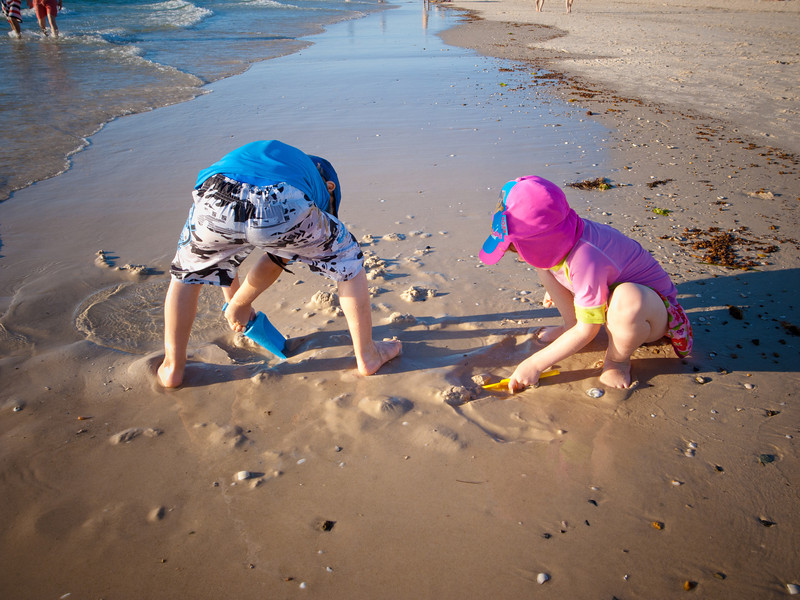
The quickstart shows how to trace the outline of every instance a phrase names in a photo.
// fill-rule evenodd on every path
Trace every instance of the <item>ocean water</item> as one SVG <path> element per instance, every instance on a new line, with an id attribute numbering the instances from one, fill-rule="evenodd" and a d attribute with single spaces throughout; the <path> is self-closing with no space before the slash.
<path id="1" fill-rule="evenodd" d="M 87 145 L 86 138 L 112 119 L 192 99 L 202 92 L 203 85 L 246 70 L 251 63 L 295 52 L 312 42 L 307 36 L 320 32 L 326 24 L 359 17 L 387 6 L 377 0 L 166 0 L 153 2 L 66 0 L 57 20 L 61 34 L 58 40 L 41 35 L 33 10 L 23 9 L 22 39 L 13 38 L 5 19 L 0 24 L 9 34 L 0 35 L 0 114 L 3 124 L 3 143 L 0 147 L 0 202 L 16 190 L 66 170 L 69 156 Z"/>

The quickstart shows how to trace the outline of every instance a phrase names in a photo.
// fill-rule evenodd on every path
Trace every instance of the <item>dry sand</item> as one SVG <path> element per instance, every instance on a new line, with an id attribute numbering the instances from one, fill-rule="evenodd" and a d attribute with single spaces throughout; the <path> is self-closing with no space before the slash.
<path id="1" fill-rule="evenodd" d="M 767 76 L 763 87 L 795 99 L 774 103 L 760 122 L 719 105 L 708 112 L 678 94 L 654 98 L 644 92 L 666 78 L 657 56 L 616 52 L 625 32 L 638 28 L 654 43 L 670 19 L 640 17 L 665 11 L 684 25 L 670 35 L 691 61 L 691 41 L 729 37 L 727 14 L 712 3 L 693 3 L 689 16 L 677 3 L 576 2 L 569 22 L 557 0 L 549 0 L 542 15 L 517 2 L 459 2 L 457 6 L 496 12 L 501 21 L 472 21 L 448 41 L 505 53 L 521 61 L 472 58 L 401 32 L 409 13 L 418 23 L 420 7 L 414 4 L 330 29 L 310 50 L 261 65 L 187 104 L 123 119 L 106 128 L 66 174 L 18 193 L 0 208 L 3 226 L 0 424 L 3 452 L 0 596 L 12 598 L 671 598 L 687 593 L 704 598 L 781 598 L 800 582 L 798 547 L 798 324 L 798 168 L 789 124 L 776 123 L 797 111 L 796 88 Z M 256 303 L 291 339 L 293 357 L 280 365 L 227 332 L 219 317 L 220 293 L 204 290 L 185 387 L 167 392 L 154 385 L 168 264 L 194 174 L 226 149 L 271 134 L 316 154 L 337 157 L 346 194 L 343 215 L 367 251 L 377 335 L 401 338 L 405 353 L 375 377 L 357 377 L 345 326 L 325 281 L 299 266 Z M 562 373 L 519 395 L 470 393 L 473 375 L 505 376 L 536 347 L 530 331 L 557 318 L 540 304 L 542 290 L 525 266 L 507 258 L 494 268 L 482 267 L 475 257 L 500 185 L 527 170 L 564 183 L 605 176 L 614 187 L 607 191 L 568 189 L 569 200 L 584 216 L 612 224 L 645 244 L 673 275 L 696 330 L 695 354 L 681 362 L 664 343 L 640 349 L 634 359 L 635 390 L 594 398 L 602 339 L 558 366 Z M 796 2 L 738 2 L 775 32 L 797 22 Z M 308 67 L 324 77 L 350 76 L 333 101 L 303 89 Z M 408 39 L 430 66 L 384 50 L 375 23 Z M 700 80 L 692 94 L 720 94 L 738 108 L 732 84 Z M 247 91 L 274 81 L 286 82 L 284 95 L 261 104 Z M 537 46 L 538 28 L 520 22 L 556 25 L 569 33 Z M 703 54 L 703 68 L 722 77 L 731 56 Z M 775 51 L 774 39 L 755 36 L 747 41 L 753 57 Z M 539 46 L 550 48 L 594 57 L 552 62 Z M 421 13 L 427 28 L 450 17 L 434 5 Z M 589 45 L 578 23 L 602 25 Z M 608 65 L 627 61 L 628 68 L 605 80 Z M 56 210 L 57 219 L 43 213 L 37 199 Z M 352 71 L 370 74 L 362 88 Z M 304 118 L 300 131 L 286 116 Z"/>

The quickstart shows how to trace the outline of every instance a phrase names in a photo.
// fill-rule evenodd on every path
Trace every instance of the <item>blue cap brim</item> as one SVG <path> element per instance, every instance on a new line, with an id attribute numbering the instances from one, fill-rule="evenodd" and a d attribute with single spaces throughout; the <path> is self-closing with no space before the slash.
<path id="1" fill-rule="evenodd" d="M 502 257 L 507 250 L 511 242 L 508 236 L 508 227 L 507 218 L 505 214 L 506 207 L 505 200 L 509 192 L 518 182 L 514 180 L 506 183 L 501 190 L 500 195 L 500 200 L 492 220 L 492 233 L 486 240 L 483 245 L 479 254 L 480 260 L 486 264 L 492 265 L 497 263 Z"/>
<path id="2" fill-rule="evenodd" d="M 509 247 L 511 241 L 508 237 L 508 229 L 506 216 L 503 207 L 495 213 L 492 222 L 492 233 L 486 240 L 483 245 L 479 254 L 480 260 L 486 264 L 492 265 L 497 263 Z"/>

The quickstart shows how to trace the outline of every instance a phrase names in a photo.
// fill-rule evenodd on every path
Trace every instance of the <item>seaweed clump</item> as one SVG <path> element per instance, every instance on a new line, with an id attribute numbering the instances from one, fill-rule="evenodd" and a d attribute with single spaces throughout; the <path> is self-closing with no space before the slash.
<path id="1" fill-rule="evenodd" d="M 601 177 L 594 179 L 589 179 L 568 184 L 569 187 L 584 190 L 598 190 L 605 191 L 613 188 L 614 187 L 607 178 Z"/>
<path id="2" fill-rule="evenodd" d="M 766 245 L 761 242 L 747 238 L 742 235 L 749 228 L 741 227 L 736 230 L 724 231 L 718 227 L 711 227 L 706 231 L 695 228 L 686 228 L 684 232 L 690 244 L 692 249 L 705 251 L 702 257 L 703 262 L 730 268 L 740 268 L 745 269 L 752 268 L 764 263 L 757 262 L 752 258 L 739 256 L 737 249 L 743 247 L 758 254 L 759 258 L 764 258 L 766 254 L 777 252 L 779 248 L 775 245 Z"/>

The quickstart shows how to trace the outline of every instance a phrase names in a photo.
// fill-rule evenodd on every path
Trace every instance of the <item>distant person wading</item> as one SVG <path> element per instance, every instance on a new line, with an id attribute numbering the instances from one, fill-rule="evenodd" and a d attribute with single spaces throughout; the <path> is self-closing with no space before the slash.
<path id="1" fill-rule="evenodd" d="M 536 0 L 536 8 L 537 12 L 542 12 L 544 4 L 544 0 Z M 571 11 L 573 0 L 565 0 L 566 2 L 566 13 L 571 13 Z"/>

